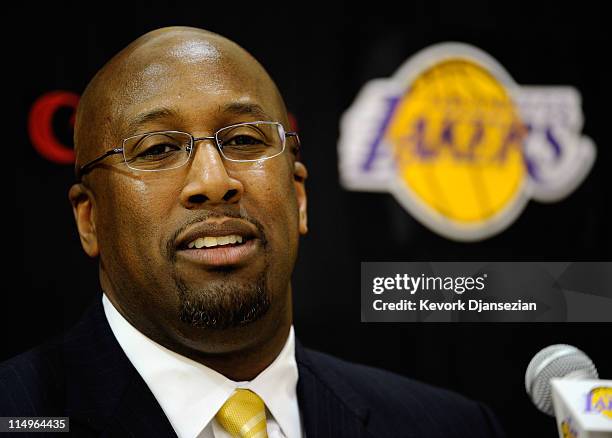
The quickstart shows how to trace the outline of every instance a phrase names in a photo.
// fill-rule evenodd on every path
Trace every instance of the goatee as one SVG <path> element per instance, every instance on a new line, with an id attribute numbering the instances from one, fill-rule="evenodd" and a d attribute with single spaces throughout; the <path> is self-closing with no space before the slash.
<path id="1" fill-rule="evenodd" d="M 266 270 L 265 268 L 252 283 L 236 283 L 231 280 L 231 273 L 228 273 L 228 281 L 216 281 L 201 289 L 195 289 L 188 287 L 180 278 L 175 278 L 180 300 L 180 308 L 179 317 L 181 321 L 196 327 L 202 327 L 214 329 L 223 329 L 240 327 L 257 320 L 263 316 L 270 308 L 270 299 L 267 291 Z"/>

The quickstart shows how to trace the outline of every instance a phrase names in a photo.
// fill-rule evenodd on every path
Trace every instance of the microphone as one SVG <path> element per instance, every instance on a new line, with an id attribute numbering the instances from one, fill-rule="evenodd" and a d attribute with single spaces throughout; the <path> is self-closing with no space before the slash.
<path id="1" fill-rule="evenodd" d="M 535 406 L 541 411 L 556 418 L 560 437 L 610 437 L 612 430 L 612 381 L 598 380 L 598 372 L 592 360 L 583 352 L 574 346 L 563 344 L 547 346 L 536 354 L 528 365 L 525 375 L 525 385 L 526 391 Z"/>
<path id="2" fill-rule="evenodd" d="M 555 416 L 552 401 L 552 389 L 550 383 L 550 378 L 583 379 L 598 379 L 598 373 L 595 366 L 591 360 L 585 353 L 573 346 L 564 344 L 558 344 L 546 347 L 536 354 L 529 364 L 525 376 L 525 388 L 532 401 L 539 410 L 551 416 Z"/>

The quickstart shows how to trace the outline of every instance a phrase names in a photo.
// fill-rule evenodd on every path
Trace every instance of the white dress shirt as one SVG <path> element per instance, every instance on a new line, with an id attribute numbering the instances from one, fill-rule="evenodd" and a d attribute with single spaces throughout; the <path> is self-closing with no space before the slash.
<path id="1" fill-rule="evenodd" d="M 252 381 L 236 382 L 199 363 L 165 348 L 144 335 L 131 325 L 119 312 L 103 293 L 102 300 L 105 314 L 114 335 L 128 358 L 146 383 L 164 412 L 179 438 L 231 438 L 229 434 L 221 427 L 214 417 L 221 407 L 237 388 L 249 389 L 258 395 L 266 403 L 267 429 L 269 438 L 302 438 L 302 431 L 296 389 L 298 373 L 295 357 L 294 329 L 292 325 L 286 342 L 282 350 L 275 360 Z"/>

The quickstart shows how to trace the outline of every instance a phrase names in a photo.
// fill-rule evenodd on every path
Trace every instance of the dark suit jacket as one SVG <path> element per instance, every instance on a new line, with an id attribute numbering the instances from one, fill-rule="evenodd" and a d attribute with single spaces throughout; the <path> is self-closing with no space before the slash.
<path id="1" fill-rule="evenodd" d="M 72 436 L 149 437 L 176 437 L 175 433 L 161 408 L 141 377 L 125 355 L 108 324 L 99 298 L 74 328 L 61 337 L 0 364 L 0 416 L 69 416 Z M 451 392 L 436 388 L 380 370 L 350 363 L 304 348 L 296 341 L 296 356 L 299 372 L 297 392 L 307 438 L 410 437 L 442 438 L 461 437 L 472 438 L 502 436 L 497 424 L 487 408 Z"/>

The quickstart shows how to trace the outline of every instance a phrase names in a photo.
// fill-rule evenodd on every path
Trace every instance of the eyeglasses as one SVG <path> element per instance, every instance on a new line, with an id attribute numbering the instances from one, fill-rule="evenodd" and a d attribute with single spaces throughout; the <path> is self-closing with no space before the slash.
<path id="1" fill-rule="evenodd" d="M 230 162 L 256 162 L 266 160 L 280 155 L 285 149 L 286 137 L 294 137 L 299 148 L 299 138 L 297 132 L 285 132 L 283 125 L 279 122 L 256 121 L 236 124 L 222 128 L 215 132 L 213 136 L 208 136 L 195 138 L 189 133 L 178 131 L 159 131 L 136 135 L 124 139 L 121 148 L 112 149 L 97 158 L 78 168 L 76 175 L 78 181 L 87 173 L 92 170 L 95 164 L 109 156 L 121 153 L 127 166 L 132 169 L 139 171 L 160 171 L 174 169 L 187 164 L 194 149 L 195 142 L 203 140 L 214 140 L 217 147 L 222 157 Z"/>

